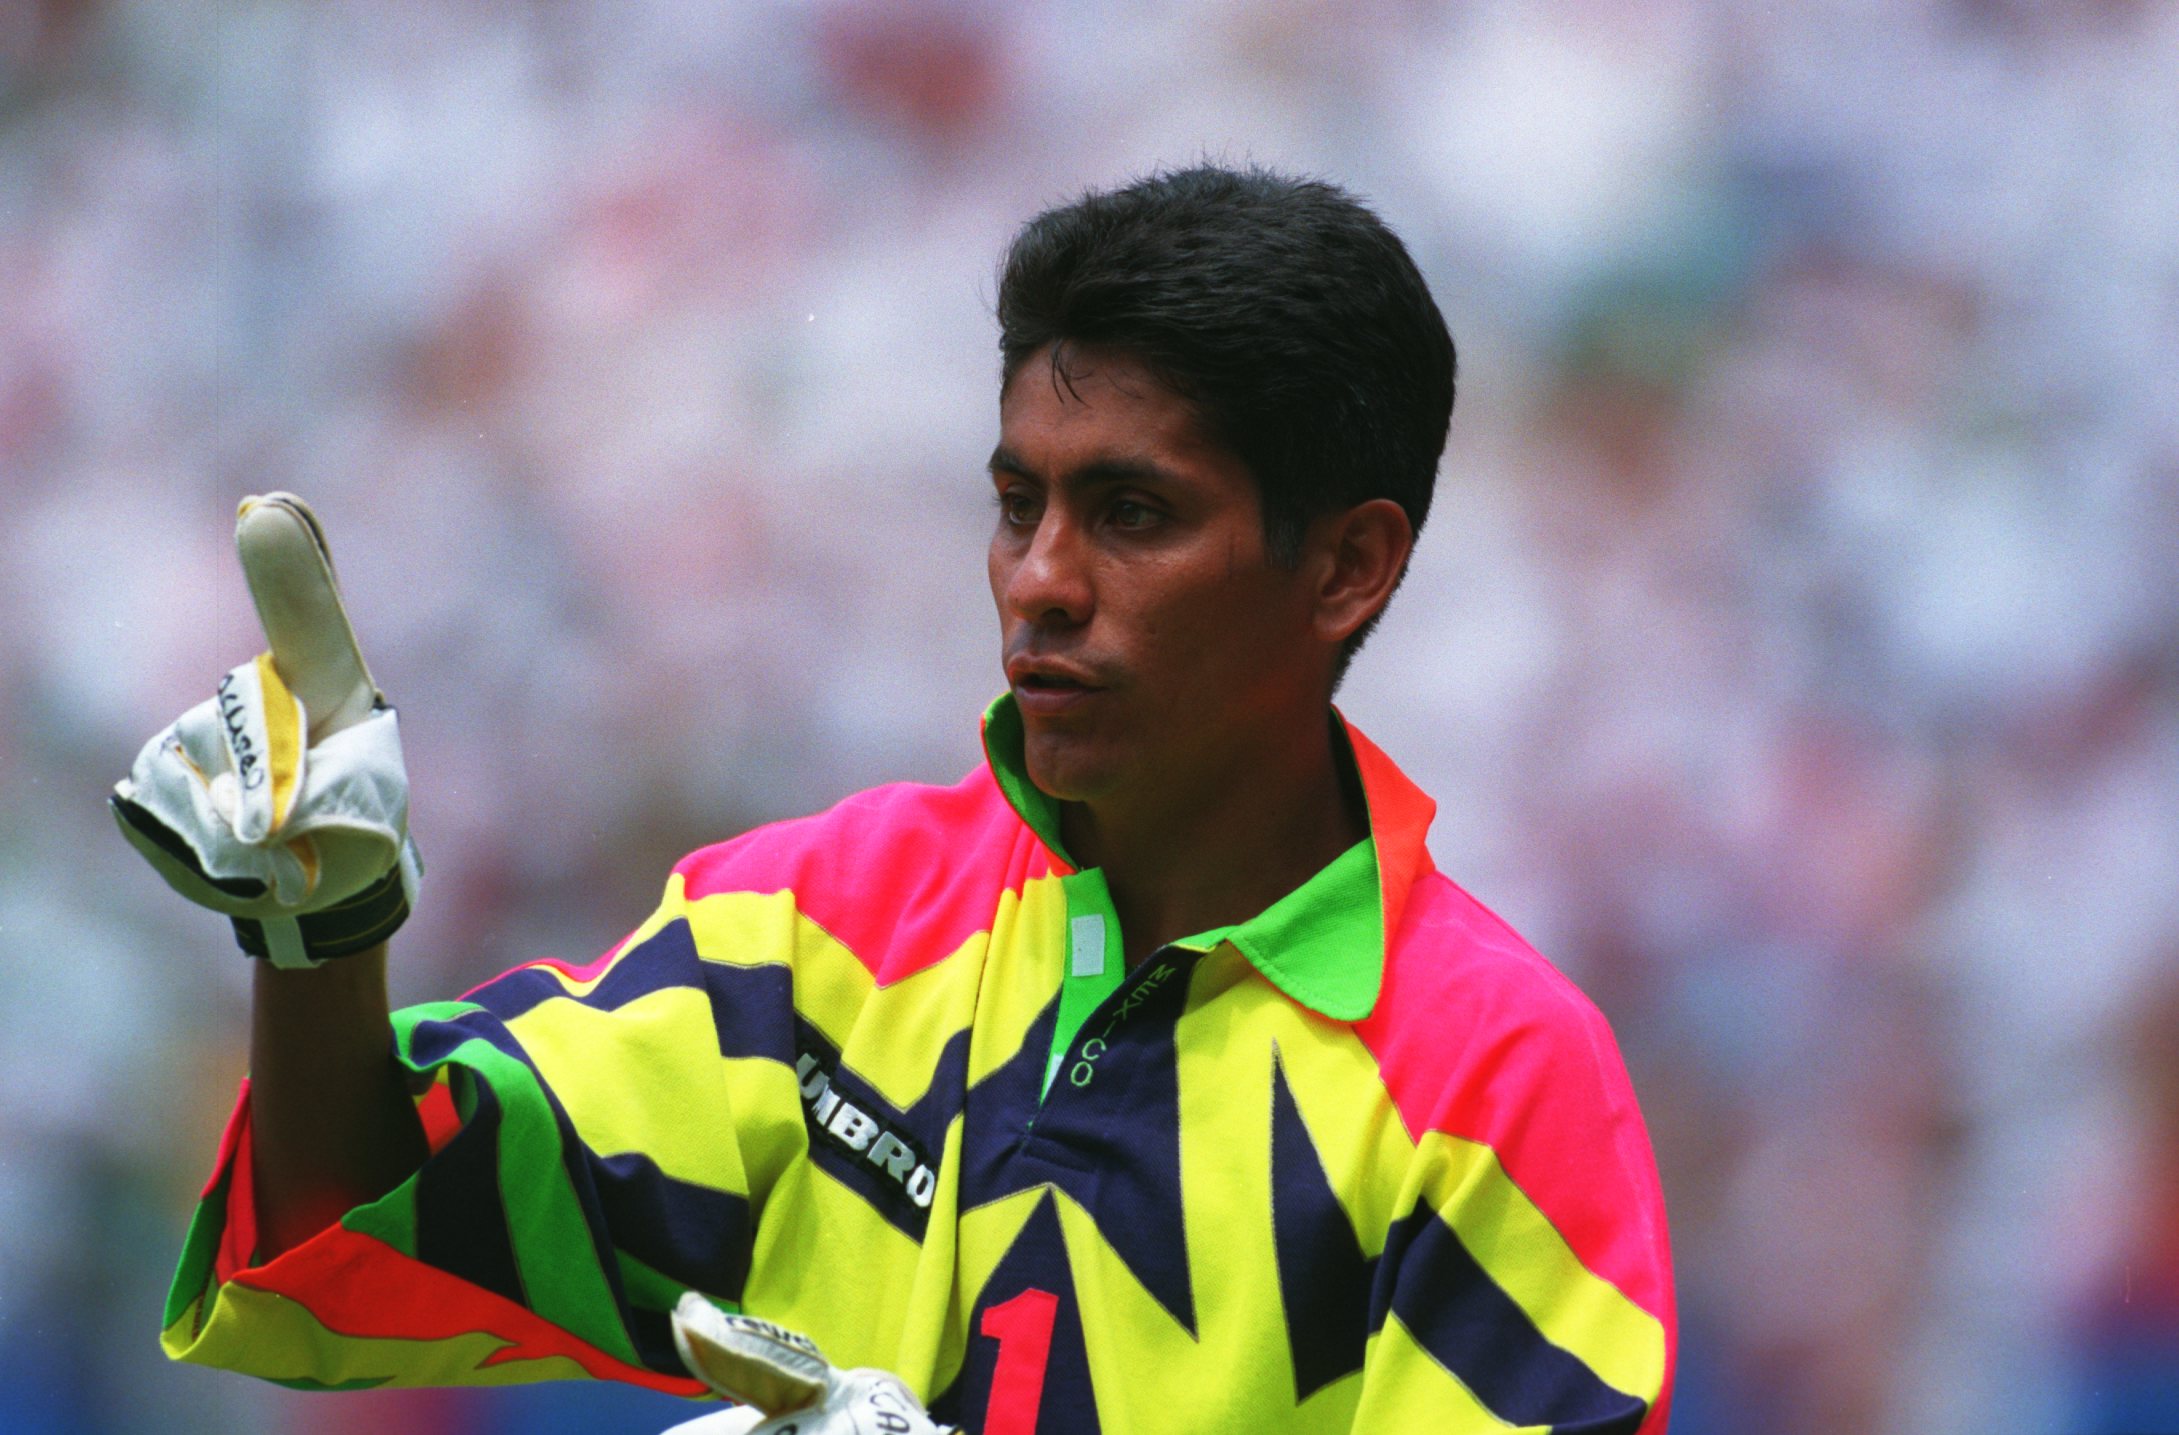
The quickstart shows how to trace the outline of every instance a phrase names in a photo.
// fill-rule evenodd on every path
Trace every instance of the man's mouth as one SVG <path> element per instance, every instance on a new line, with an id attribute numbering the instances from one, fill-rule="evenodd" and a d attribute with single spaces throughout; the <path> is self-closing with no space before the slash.
<path id="1" fill-rule="evenodd" d="M 1094 700 L 1104 689 L 1094 680 L 1091 672 L 1065 660 L 1023 656 L 1008 663 L 1008 676 L 1018 704 L 1025 715 L 1035 718 L 1056 718 Z"/>
<path id="2" fill-rule="evenodd" d="M 1006 662 L 1005 669 L 1010 683 L 1019 690 L 1060 692 L 1093 690 L 1100 687 L 1095 670 L 1087 664 L 1054 655 L 1021 653 L 1013 656 Z"/>

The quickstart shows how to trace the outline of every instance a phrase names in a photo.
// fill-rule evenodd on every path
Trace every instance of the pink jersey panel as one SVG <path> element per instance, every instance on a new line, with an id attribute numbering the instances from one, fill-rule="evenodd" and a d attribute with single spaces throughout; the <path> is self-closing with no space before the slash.
<path id="1" fill-rule="evenodd" d="M 1505 924 L 1451 881 L 1434 873 L 1416 883 L 1390 956 L 1377 1008 L 1356 1030 L 1378 1060 L 1387 1088 L 1411 1133 L 1437 1130 L 1490 1146 L 1512 1180 L 1553 1224 L 1582 1263 L 1672 1329 L 1672 1285 L 1663 1203 L 1647 1135 L 1618 1050 L 1604 1018 L 1581 992 Z"/>
<path id="2" fill-rule="evenodd" d="M 678 865 L 690 900 L 715 892 L 793 892 L 798 910 L 853 952 L 883 985 L 899 980 L 945 957 L 992 922 L 997 892 L 1014 891 L 1051 869 L 1050 855 L 1005 800 L 988 768 L 980 767 L 960 783 L 946 788 L 901 782 L 862 792 L 815 816 L 773 824 L 691 855 Z"/>

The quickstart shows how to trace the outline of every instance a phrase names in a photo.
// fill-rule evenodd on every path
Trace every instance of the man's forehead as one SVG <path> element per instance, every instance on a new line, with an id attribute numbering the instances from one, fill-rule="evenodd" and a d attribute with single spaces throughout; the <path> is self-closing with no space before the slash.
<path id="1" fill-rule="evenodd" d="M 1024 361 L 1009 378 L 1001 393 L 1001 437 L 991 459 L 991 469 L 1044 478 L 1047 466 L 1076 471 L 1091 467 L 1116 475 L 1133 470 L 1148 478 L 1206 464 L 1222 467 L 1237 460 L 1206 433 L 1196 406 L 1141 360 L 1125 352 L 1070 346 L 1058 364 L 1053 361 L 1054 348 L 1041 349 Z"/>

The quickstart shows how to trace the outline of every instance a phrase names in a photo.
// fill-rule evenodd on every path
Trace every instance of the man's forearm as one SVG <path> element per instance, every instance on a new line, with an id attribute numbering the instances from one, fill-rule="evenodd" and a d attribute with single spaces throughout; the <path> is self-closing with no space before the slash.
<path id="1" fill-rule="evenodd" d="M 285 970 L 261 962 L 256 969 L 252 1025 L 250 1097 L 255 1197 L 258 1211 L 259 1259 L 269 1259 L 316 1234 L 354 1206 L 386 1194 L 420 1166 L 427 1155 L 426 1141 L 393 1056 L 384 945 L 313 969 Z"/>

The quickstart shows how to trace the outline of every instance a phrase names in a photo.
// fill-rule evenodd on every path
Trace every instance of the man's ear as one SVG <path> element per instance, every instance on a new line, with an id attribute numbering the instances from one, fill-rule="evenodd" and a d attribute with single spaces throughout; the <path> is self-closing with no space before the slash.
<path id="1" fill-rule="evenodd" d="M 1404 509 L 1392 499 L 1378 498 L 1320 518 L 1310 525 L 1307 542 L 1316 635 L 1328 643 L 1342 643 L 1384 607 L 1403 574 L 1413 546 L 1414 532 Z"/>

